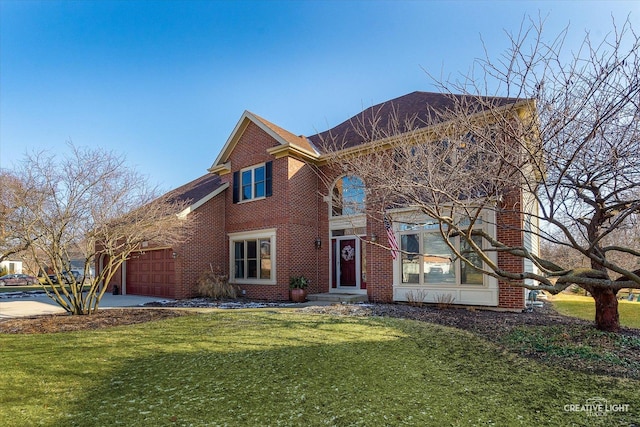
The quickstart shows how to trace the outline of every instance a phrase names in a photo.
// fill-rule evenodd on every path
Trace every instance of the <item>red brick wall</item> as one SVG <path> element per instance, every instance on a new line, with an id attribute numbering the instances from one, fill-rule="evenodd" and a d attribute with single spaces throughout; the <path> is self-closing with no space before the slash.
<path id="1" fill-rule="evenodd" d="M 497 239 L 506 244 L 506 245 L 518 247 L 523 246 L 523 234 L 522 230 L 523 218 L 521 211 L 522 202 L 520 193 L 508 195 L 503 202 L 501 211 L 497 215 Z M 524 288 L 512 285 L 508 283 L 499 281 L 499 303 L 497 307 L 515 309 L 521 309 L 525 307 L 525 293 Z M 519 273 L 524 271 L 524 266 L 523 259 L 501 252 L 498 255 L 498 264 L 501 268 L 511 272 Z"/>
<path id="2" fill-rule="evenodd" d="M 227 189 L 202 205 L 189 215 L 195 215 L 193 220 L 197 223 L 195 232 L 188 241 L 181 245 L 173 248 L 177 255 L 175 262 L 175 273 L 176 283 L 175 298 L 181 298 L 197 296 L 197 281 L 202 274 L 212 268 L 228 273 L 227 252 L 228 248 L 225 230 L 225 193 L 232 190 Z"/>
<path id="3" fill-rule="evenodd" d="M 390 251 L 373 244 L 368 244 L 367 251 L 368 260 L 367 283 L 367 291 L 369 300 L 373 302 L 391 302 L 393 299 L 393 261 Z M 376 235 L 380 244 L 388 246 L 387 241 L 386 232 L 381 218 L 368 218 L 367 225 L 367 235 L 370 236 Z"/>
<path id="4" fill-rule="evenodd" d="M 289 278 L 293 275 L 303 275 L 313 280 L 309 292 L 317 292 L 319 282 L 316 273 L 320 254 L 313 245 L 318 232 L 318 213 L 315 201 L 318 197 L 317 184 L 317 177 L 312 167 L 296 159 L 285 157 L 277 159 L 267 153 L 267 149 L 280 144 L 255 124 L 249 123 L 230 156 L 232 171 L 228 179 L 232 181 L 232 173 L 238 170 L 268 161 L 273 161 L 272 180 L 273 195 L 264 199 L 233 204 L 232 191 L 226 193 L 227 212 L 226 232 L 231 233 L 276 228 L 276 285 L 254 284 L 244 284 L 240 285 L 249 298 L 277 300 L 289 300 Z"/>
<path id="5" fill-rule="evenodd" d="M 373 302 L 393 302 L 393 260 L 389 251 L 385 249 L 372 244 L 363 242 L 367 247 L 367 292 L 369 300 Z M 518 211 L 521 204 L 520 195 L 515 193 L 504 201 L 504 208 L 497 216 L 497 238 L 507 244 L 515 246 L 522 246 L 523 242 L 522 227 L 522 216 Z M 499 300 L 498 306 L 502 308 L 519 309 L 524 308 L 524 289 L 504 282 L 498 282 Z M 388 247 L 386 233 L 381 216 L 369 214 L 367 220 L 367 236 L 377 235 L 379 242 Z M 500 267 L 513 272 L 522 272 L 524 267 L 522 259 L 502 253 L 498 257 L 498 262 Z M 327 202 L 322 202 L 319 207 L 320 219 L 320 235 L 324 240 L 328 239 L 329 232 L 328 227 L 329 211 Z M 329 283 L 329 247 L 322 249 L 321 274 L 324 282 Z M 342 171 L 333 171 L 328 167 L 322 167 L 322 173 L 328 181 L 332 183 L 332 179 L 341 175 Z M 321 183 L 321 193 L 329 195 L 330 188 Z M 377 212 L 374 206 L 367 206 L 371 212 Z"/>
<path id="6" fill-rule="evenodd" d="M 229 233 L 276 229 L 276 285 L 244 283 L 240 285 L 249 298 L 273 300 L 288 300 L 288 279 L 294 275 L 303 275 L 311 279 L 310 293 L 329 291 L 331 268 L 330 264 L 329 205 L 321 196 L 329 194 L 331 178 L 320 180 L 314 167 L 294 158 L 284 157 L 277 159 L 266 152 L 269 148 L 279 146 L 278 142 L 253 123 L 249 123 L 237 143 L 229 158 L 233 172 L 221 177 L 231 186 L 195 211 L 198 232 L 187 243 L 176 248 L 176 298 L 195 296 L 197 278 L 212 265 L 230 274 Z M 273 162 L 273 195 L 264 199 L 233 204 L 232 179 L 234 171 L 269 161 Z M 393 261 L 388 250 L 363 242 L 366 246 L 367 262 L 367 292 L 370 302 L 391 302 L 393 298 Z M 498 216 L 497 239 L 512 245 L 522 245 L 521 217 L 517 210 L 507 209 L 522 203 L 517 195 L 505 201 L 504 209 Z M 524 289 L 499 282 L 499 308 L 524 308 Z M 386 232 L 380 218 L 367 218 L 367 236 L 377 235 L 380 242 L 386 245 Z M 519 273 L 523 268 L 522 260 L 505 254 L 499 254 L 499 266 Z M 325 177 L 337 177 L 342 173 L 325 166 L 320 170 Z M 322 241 L 322 248 L 318 251 L 313 244 L 318 236 Z M 118 274 L 113 283 L 120 283 Z"/>
<path id="7" fill-rule="evenodd" d="M 318 189 L 319 180 L 314 167 L 294 158 L 287 158 L 288 174 L 287 192 L 284 196 L 288 198 L 288 234 L 289 238 L 288 247 L 288 264 L 287 281 L 290 276 L 304 275 L 312 281 L 307 292 L 314 293 L 328 291 L 328 284 L 320 275 L 320 265 L 323 261 L 323 249 L 327 251 L 328 245 L 325 237 L 319 233 L 319 219 L 318 202 L 321 198 Z M 320 237 L 326 247 L 319 250 L 315 248 L 316 237 Z"/>

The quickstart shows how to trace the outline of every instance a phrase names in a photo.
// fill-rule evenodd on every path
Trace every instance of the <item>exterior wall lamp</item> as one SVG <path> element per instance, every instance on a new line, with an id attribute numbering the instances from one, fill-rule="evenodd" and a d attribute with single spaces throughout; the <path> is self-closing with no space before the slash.
<path id="1" fill-rule="evenodd" d="M 177 252 L 173 251 L 175 252 L 172 252 L 172 258 L 175 259 L 176 259 L 178 255 Z"/>
<path id="2" fill-rule="evenodd" d="M 322 243 L 320 236 L 315 239 L 314 245 L 315 243 L 315 247 L 317 250 L 321 249 Z"/>
<path id="3" fill-rule="evenodd" d="M 370 241 L 374 243 L 376 243 L 378 241 L 378 237 L 376 233 L 373 233 L 370 238 Z"/>

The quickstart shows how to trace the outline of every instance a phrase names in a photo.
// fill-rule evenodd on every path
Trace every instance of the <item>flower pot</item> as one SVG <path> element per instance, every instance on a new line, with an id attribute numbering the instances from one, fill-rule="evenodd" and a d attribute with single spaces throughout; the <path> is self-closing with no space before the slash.
<path id="1" fill-rule="evenodd" d="M 305 302 L 306 300 L 306 296 L 307 294 L 306 289 L 296 288 L 292 289 L 290 289 L 290 299 L 294 302 Z"/>

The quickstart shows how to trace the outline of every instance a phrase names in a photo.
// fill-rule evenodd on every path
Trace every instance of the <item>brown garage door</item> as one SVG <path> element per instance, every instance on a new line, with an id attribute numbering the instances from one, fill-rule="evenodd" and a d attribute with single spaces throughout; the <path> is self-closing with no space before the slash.
<path id="1" fill-rule="evenodd" d="M 135 254 L 127 261 L 126 268 L 126 293 L 133 295 L 141 295 L 174 298 L 175 294 L 175 265 L 171 249 L 156 250 L 147 251 L 143 253 Z"/>

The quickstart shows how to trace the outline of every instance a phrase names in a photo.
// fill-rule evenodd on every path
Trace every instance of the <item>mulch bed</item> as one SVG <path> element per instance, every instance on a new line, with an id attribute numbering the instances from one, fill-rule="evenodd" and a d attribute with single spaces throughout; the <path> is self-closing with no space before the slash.
<path id="1" fill-rule="evenodd" d="M 9 319 L 0 321 L 0 333 L 17 334 L 34 334 L 101 329 L 116 326 L 142 323 L 187 315 L 191 313 L 185 311 L 161 309 L 128 308 L 126 309 L 110 309 L 98 310 L 96 314 L 85 316 L 74 316 L 66 314 L 58 314 L 16 318 Z"/>

